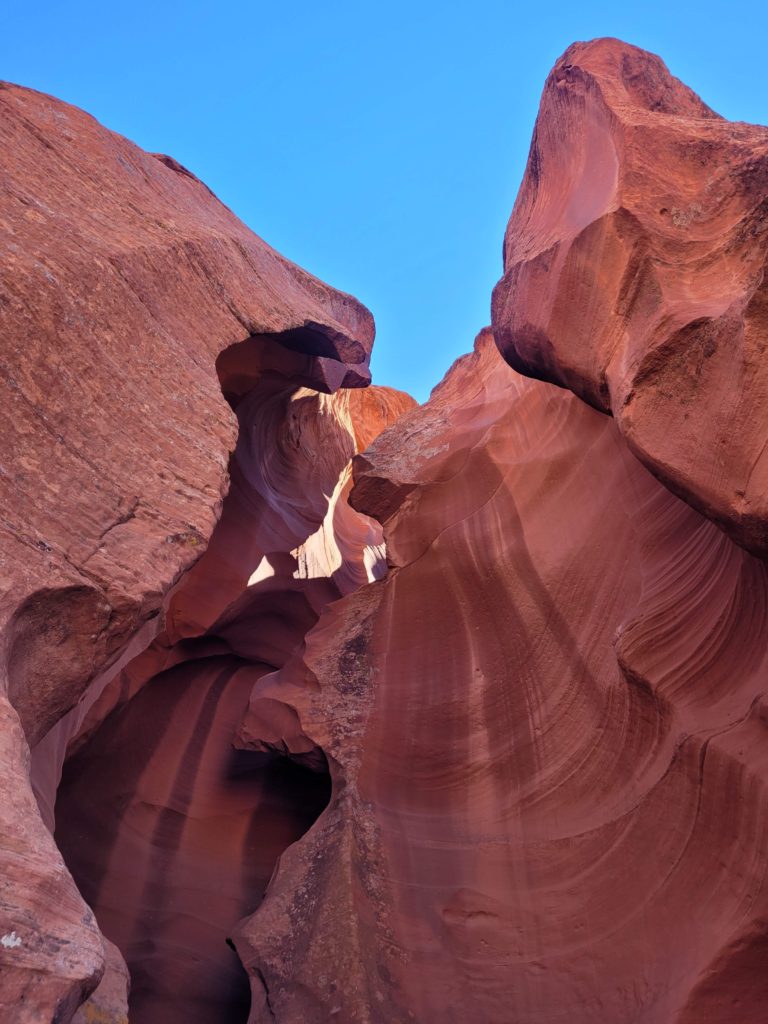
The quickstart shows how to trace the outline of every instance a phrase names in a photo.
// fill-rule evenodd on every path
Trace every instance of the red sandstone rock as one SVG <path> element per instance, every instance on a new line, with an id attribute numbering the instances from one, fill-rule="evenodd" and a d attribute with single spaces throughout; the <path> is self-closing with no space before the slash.
<path id="1" fill-rule="evenodd" d="M 29 90 L 3 83 L 0 95 L 0 360 L 4 396 L 0 477 L 2 548 L 0 738 L 4 942 L 0 948 L 0 1015 L 19 1022 L 65 1021 L 99 978 L 103 960 L 101 938 L 37 813 L 27 778 L 29 751 L 78 700 L 90 681 L 116 662 L 144 622 L 143 645 L 161 625 L 164 594 L 205 548 L 227 486 L 227 461 L 236 437 L 236 423 L 221 393 L 215 363 L 232 345 L 246 344 L 241 370 L 252 379 L 287 369 L 299 383 L 325 390 L 364 383 L 374 326 L 366 309 L 290 264 L 244 227 L 196 178 L 169 158 L 149 155 L 72 107 Z"/>
<path id="2" fill-rule="evenodd" d="M 254 989 L 253 1023 L 481 1021 L 485 1024 L 596 1024 L 635 1020 L 658 1024 L 758 1020 L 768 1004 L 765 974 L 757 965 L 767 936 L 765 682 L 768 669 L 768 573 L 765 566 L 655 480 L 629 451 L 615 423 L 564 390 L 519 376 L 500 360 L 489 331 L 482 333 L 474 354 L 459 360 L 430 401 L 383 433 L 356 463 L 355 505 L 383 519 L 391 574 L 326 608 L 299 653 L 278 672 L 257 681 L 240 737 L 244 747 L 326 752 L 333 781 L 332 801 L 308 834 L 284 853 L 264 902 L 235 938 Z"/>
<path id="3" fill-rule="evenodd" d="M 352 505 L 383 522 L 391 573 L 326 608 L 294 657 L 256 683 L 239 739 L 245 749 L 287 751 L 309 764 L 326 754 L 333 782 L 331 801 L 308 834 L 284 853 L 264 901 L 234 940 L 253 982 L 252 1023 L 478 1021 L 488 1024 L 614 1024 L 738 1024 L 765 1016 L 768 991 L 761 960 L 767 940 L 765 683 L 768 676 L 768 568 L 747 550 L 766 551 L 765 407 L 763 286 L 766 132 L 723 122 L 649 55 L 610 40 L 571 48 L 548 80 L 525 181 L 507 235 L 505 275 L 494 297 L 495 342 L 514 366 L 575 391 L 520 377 L 499 360 L 490 331 L 480 335 L 474 355 L 459 360 L 427 405 L 398 421 L 356 459 Z"/>
<path id="4" fill-rule="evenodd" d="M 671 489 L 725 528 L 736 541 L 758 554 L 768 554 L 768 283 L 768 129 L 723 120 L 671 74 L 657 57 L 612 39 L 573 45 L 556 64 L 545 85 L 525 176 L 506 234 L 503 277 L 493 296 L 493 329 L 502 353 L 517 370 L 568 387 L 598 409 L 611 412 L 634 453 Z"/>
<path id="5" fill-rule="evenodd" d="M 278 756 L 233 751 L 232 743 L 256 680 L 284 664 L 329 602 L 375 577 L 381 557 L 381 527 L 348 506 L 349 462 L 359 443 L 414 404 L 411 398 L 389 389 L 369 388 L 358 398 L 348 391 L 329 396 L 294 386 L 287 380 L 258 384 L 237 405 L 241 433 L 232 464 L 232 485 L 206 554 L 180 582 L 170 600 L 166 631 L 100 691 L 93 685 L 84 702 L 56 726 L 36 750 L 38 791 L 44 807 L 52 802 L 57 767 L 70 752 L 56 801 L 56 840 L 100 926 L 126 957 L 131 979 L 130 1016 L 132 1024 L 187 1024 L 246 1019 L 250 1000 L 247 976 L 227 940 L 240 918 L 256 910 L 282 850 L 303 835 L 326 805 L 330 788 L 324 756 L 313 761 L 320 775 Z"/>
<path id="6" fill-rule="evenodd" d="M 130 989 L 130 980 L 125 962 L 119 950 L 109 940 L 104 940 L 105 958 L 105 971 L 101 981 L 89 998 L 77 1011 L 72 1019 L 72 1024 L 128 1024 L 128 993 Z"/>
<path id="7" fill-rule="evenodd" d="M 80 887 L 131 966 L 131 1024 L 244 1019 L 259 1022 L 555 1024 L 750 1024 L 766 1015 L 766 679 L 768 675 L 768 568 L 744 547 L 765 550 L 760 365 L 762 130 L 725 125 L 652 57 L 610 40 L 572 48 L 548 81 L 526 181 L 508 233 L 505 276 L 494 299 L 495 341 L 514 365 L 572 389 L 525 378 L 503 363 L 487 330 L 421 409 L 387 390 L 321 395 L 366 380 L 367 314 L 263 248 L 171 158 L 149 158 L 66 107 L 47 124 L 41 99 L 12 88 L 12 100 L 36 110 L 44 160 L 92 161 L 65 191 L 60 166 L 35 188 L 53 190 L 41 215 L 63 208 L 65 240 L 101 208 L 86 195 L 73 211 L 67 197 L 103 173 L 109 222 L 84 235 L 78 279 L 51 286 L 55 300 L 95 319 L 81 334 L 90 350 L 77 376 L 77 323 L 61 335 L 74 353 L 65 433 L 93 454 L 94 476 L 38 457 L 64 401 L 53 384 L 33 393 L 38 358 L 47 373 L 53 320 L 38 347 L 13 350 L 36 410 L 13 467 L 33 478 L 22 508 L 30 531 L 43 514 L 75 540 L 17 565 L 7 660 L 12 698 L 35 745 L 36 793 L 48 821 L 64 756 L 55 834 Z M 11 908 L 0 951 L 0 1006 L 21 1021 L 68 1021 L 99 976 L 102 940 L 36 812 L 28 780 L 28 750 L 16 710 L 3 700 L 3 908 Z M 108 972 L 78 1016 L 124 1024 L 125 966 L 110 947 Z M 112 516 L 124 481 L 137 481 L 138 507 L 104 535 L 93 492 L 111 465 Z M 240 422 L 230 490 L 209 544 L 232 431 L 213 374 Z M 125 371 L 119 388 L 138 402 L 114 425 L 93 416 L 117 391 L 106 365 Z M 201 538 L 158 565 L 151 546 L 182 521 Z M 731 460 L 716 457 L 729 409 L 738 428 Z M 56 510 L 33 499 L 50 478 L 63 496 Z M 350 455 L 374 441 L 355 461 L 356 485 L 347 505 Z M 717 155 L 717 167 L 699 169 L 701 153 Z M 662 181 L 668 214 L 655 209 Z"/>

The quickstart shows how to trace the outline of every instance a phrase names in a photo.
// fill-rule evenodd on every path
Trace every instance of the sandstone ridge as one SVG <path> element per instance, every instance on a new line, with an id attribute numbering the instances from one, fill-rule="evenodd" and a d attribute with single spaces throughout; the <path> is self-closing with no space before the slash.
<path id="1" fill-rule="evenodd" d="M 768 395 L 766 264 L 768 260 L 768 128 L 723 120 L 669 73 L 660 58 L 615 40 L 606 39 L 573 45 L 556 64 L 545 85 L 525 175 L 505 237 L 503 277 L 493 293 L 493 330 L 503 355 L 518 371 L 567 387 L 598 409 L 612 414 L 632 450 L 663 483 L 725 529 L 739 543 L 758 554 L 768 553 L 768 428 L 764 412 Z"/>

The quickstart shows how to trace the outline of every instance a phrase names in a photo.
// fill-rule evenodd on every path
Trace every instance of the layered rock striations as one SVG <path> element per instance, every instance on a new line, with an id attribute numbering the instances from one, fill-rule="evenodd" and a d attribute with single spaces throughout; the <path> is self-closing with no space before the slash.
<path id="1" fill-rule="evenodd" d="M 494 322 L 423 406 L 384 432 L 356 462 L 352 505 L 383 522 L 390 574 L 327 608 L 299 653 L 255 686 L 239 742 L 248 750 L 293 750 L 299 761 L 325 751 L 333 781 L 331 801 L 310 832 L 285 852 L 261 907 L 234 940 L 255 984 L 251 1021 L 450 1022 L 720 1024 L 762 1019 L 768 1011 L 768 987 L 759 964 L 768 939 L 766 717 L 768 670 L 768 570 L 756 553 L 764 550 L 762 458 L 767 423 L 760 354 L 768 337 L 761 316 L 764 129 L 728 124 L 711 112 L 652 56 L 608 39 L 571 48 L 548 79 L 526 177 L 507 235 L 505 275 L 494 296 Z"/>
<path id="2" fill-rule="evenodd" d="M 245 748 L 326 752 L 334 785 L 330 804 L 308 835 L 284 854 L 264 902 L 235 940 L 250 974 L 263 979 L 270 1003 L 253 1021 L 454 1021 L 471 1018 L 485 1022 L 728 1021 L 758 1019 L 768 1003 L 762 972 L 752 972 L 766 938 L 765 684 L 768 667 L 768 574 L 765 566 L 659 483 L 630 452 L 614 422 L 564 390 L 519 376 L 500 360 L 490 332 L 484 332 L 473 355 L 460 360 L 429 402 L 384 433 L 356 463 L 358 483 L 351 500 L 383 520 L 391 573 L 328 608 L 307 637 L 304 651 L 255 687 L 240 739 Z"/>
<path id="3" fill-rule="evenodd" d="M 613 39 L 572 46 L 547 79 L 524 182 L 506 235 L 504 275 L 494 293 L 492 323 L 421 407 L 391 389 L 363 388 L 373 326 L 366 310 L 285 262 L 239 224 L 196 179 L 169 158 L 146 155 L 72 108 L 13 86 L 0 90 L 6 163 L 1 238 L 9 254 L 0 284 L 11 402 L 2 496 L 8 541 L 4 631 L 2 901 L 0 1012 L 22 1021 L 166 1024 L 247 1019 L 253 1024 L 464 1024 L 745 1024 L 768 1014 L 764 953 L 768 937 L 766 464 L 763 289 L 767 130 L 723 121 L 650 55 Z"/>

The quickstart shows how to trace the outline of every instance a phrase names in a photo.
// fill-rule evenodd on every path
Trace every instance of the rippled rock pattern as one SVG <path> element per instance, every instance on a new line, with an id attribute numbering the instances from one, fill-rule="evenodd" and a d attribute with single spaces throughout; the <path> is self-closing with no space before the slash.
<path id="1" fill-rule="evenodd" d="M 304 653 L 256 684 L 240 741 L 249 749 L 325 750 L 334 782 L 332 801 L 311 832 L 285 853 L 264 902 L 235 941 L 250 972 L 264 978 L 270 1006 L 252 1021 L 409 1021 L 555 1022 L 686 1021 L 759 1020 L 768 1005 L 768 987 L 759 964 L 766 941 L 766 672 L 768 668 L 768 576 L 766 566 L 660 484 L 630 452 L 615 422 L 564 390 L 520 376 L 502 362 L 487 330 L 471 355 L 458 361 L 427 405 L 400 420 L 357 459 L 353 503 L 383 521 L 391 574 L 328 608 L 307 638 Z"/>
<path id="2" fill-rule="evenodd" d="M 17 87 L 3 87 L 0 314 L 10 407 L 1 488 L 8 585 L 0 602 L 3 663 L 0 1011 L 23 1024 L 219 1024 L 466 1024 L 752 1024 L 768 1017 L 768 701 L 768 462 L 765 289 L 768 130 L 724 121 L 670 74 L 658 58 L 612 39 L 571 46 L 547 79 L 524 182 L 506 235 L 504 275 L 493 296 L 492 322 L 421 407 L 389 388 L 364 388 L 373 330 L 369 313 L 269 251 L 172 158 L 147 155 L 71 108 Z"/>

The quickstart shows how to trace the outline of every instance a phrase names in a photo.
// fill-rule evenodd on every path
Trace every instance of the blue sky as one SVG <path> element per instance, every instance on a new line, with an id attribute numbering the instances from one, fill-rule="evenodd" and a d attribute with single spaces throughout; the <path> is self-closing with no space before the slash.
<path id="1" fill-rule="evenodd" d="M 489 318 L 490 291 L 501 271 L 501 239 L 524 167 L 543 80 L 557 57 L 574 40 L 610 34 L 655 51 L 714 108 L 729 118 L 767 123 L 768 97 L 765 68 L 768 16 L 762 3 L 617 2 L 473 3 L 263 2 L 135 0 L 131 3 L 2 1 L 0 5 L 0 77 L 52 93 L 83 108 L 148 150 L 170 153 L 201 177 L 243 220 L 277 249 L 330 283 L 357 296 L 373 310 L 378 330 L 373 362 L 374 381 L 410 390 L 421 401 Z"/>

